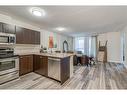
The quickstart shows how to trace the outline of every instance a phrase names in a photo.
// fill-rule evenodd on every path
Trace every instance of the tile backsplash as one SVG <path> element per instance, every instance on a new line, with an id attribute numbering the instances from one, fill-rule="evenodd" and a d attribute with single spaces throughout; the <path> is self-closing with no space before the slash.
<path id="1" fill-rule="evenodd" d="M 39 53 L 40 51 L 40 45 L 15 45 L 14 48 L 16 54 L 23 53 L 35 53 L 33 52 Z"/>

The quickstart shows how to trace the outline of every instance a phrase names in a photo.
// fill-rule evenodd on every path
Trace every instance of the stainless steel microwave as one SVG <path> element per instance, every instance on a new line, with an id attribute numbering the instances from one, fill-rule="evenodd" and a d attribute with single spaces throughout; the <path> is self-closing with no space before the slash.
<path id="1" fill-rule="evenodd" d="M 2 33 L 0 33 L 0 44 L 15 44 L 16 40 L 16 38 L 15 34 Z"/>

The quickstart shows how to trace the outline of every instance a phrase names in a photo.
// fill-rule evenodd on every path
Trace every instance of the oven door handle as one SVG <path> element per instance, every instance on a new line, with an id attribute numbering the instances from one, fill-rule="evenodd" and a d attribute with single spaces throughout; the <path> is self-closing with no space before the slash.
<path id="1" fill-rule="evenodd" d="M 10 58 L 0 59 L 0 62 L 10 61 L 14 61 L 20 58 L 16 57 L 12 57 L 14 58 Z"/>
<path id="2" fill-rule="evenodd" d="M 15 62 L 15 60 L 13 61 L 8 61 L 0 62 L 0 66 L 2 64 L 8 64 L 10 62 Z"/>
<path id="3" fill-rule="evenodd" d="M 10 36 L 8 36 L 8 43 L 10 43 Z"/>

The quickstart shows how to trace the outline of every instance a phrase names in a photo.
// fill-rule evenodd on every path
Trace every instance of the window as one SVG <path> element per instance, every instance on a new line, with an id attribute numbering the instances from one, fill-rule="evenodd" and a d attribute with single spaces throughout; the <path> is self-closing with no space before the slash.
<path id="1" fill-rule="evenodd" d="M 96 37 L 76 37 L 75 40 L 75 51 L 81 51 L 84 55 L 96 57 Z"/>
<path id="2" fill-rule="evenodd" d="M 76 41 L 75 46 L 75 50 L 78 51 L 82 51 L 83 54 L 84 52 L 84 38 L 82 37 L 77 37 L 79 38 L 75 38 L 75 43 Z"/>

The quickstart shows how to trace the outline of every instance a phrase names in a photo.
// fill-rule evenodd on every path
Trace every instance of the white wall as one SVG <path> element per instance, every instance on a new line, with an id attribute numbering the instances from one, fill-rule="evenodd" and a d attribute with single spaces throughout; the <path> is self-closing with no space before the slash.
<path id="1" fill-rule="evenodd" d="M 107 39 L 108 42 L 107 45 L 107 58 L 108 62 L 112 62 L 121 63 L 122 62 L 121 51 L 121 46 L 122 48 L 121 43 L 121 32 L 107 32 L 109 33 L 99 34 L 98 37 L 98 42 L 101 41 L 101 45 L 104 45 Z"/>
<path id="2" fill-rule="evenodd" d="M 54 41 L 54 45 L 56 42 L 57 46 L 57 50 L 62 50 L 63 48 L 63 43 L 66 39 L 69 45 L 69 50 L 73 50 L 73 38 L 71 37 L 60 34 L 48 31 L 44 30 L 41 32 L 41 45 L 43 45 L 43 46 L 48 48 L 48 44 L 49 36 L 53 36 Z"/>
<path id="3" fill-rule="evenodd" d="M 39 27 L 36 27 L 36 25 L 31 24 L 27 22 L 22 21 L 18 19 L 19 20 L 15 19 L 13 19 L 15 18 L 8 15 L 0 14 L 0 22 L 3 22 L 19 26 L 26 28 L 27 28 L 39 31 L 41 32 L 41 45 L 45 45 L 43 46 L 48 47 L 48 41 L 49 35 L 53 35 L 55 42 L 56 43 L 57 43 L 58 48 L 56 49 L 62 50 L 62 44 L 64 40 L 67 40 L 69 44 L 69 50 L 72 50 L 73 48 L 73 38 L 71 37 L 60 34 L 53 32 L 48 31 L 40 29 Z M 40 46 L 38 45 L 16 45 L 15 48 L 16 53 L 25 52 L 39 52 Z"/>

